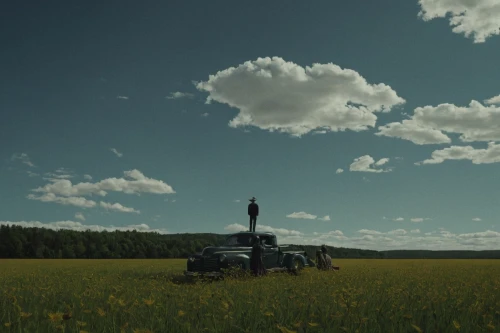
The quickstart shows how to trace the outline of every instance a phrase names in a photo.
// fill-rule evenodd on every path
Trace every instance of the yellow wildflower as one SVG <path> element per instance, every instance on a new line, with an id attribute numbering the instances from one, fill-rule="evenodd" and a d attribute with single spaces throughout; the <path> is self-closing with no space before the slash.
<path id="1" fill-rule="evenodd" d="M 423 333 L 423 332 L 419 326 L 412 324 L 410 325 L 419 333 Z"/>
<path id="2" fill-rule="evenodd" d="M 294 331 L 287 328 L 283 326 L 277 325 L 277 327 L 281 332 L 282 333 L 297 333 L 297 331 Z"/>
<path id="3" fill-rule="evenodd" d="M 20 317 L 23 318 L 28 318 L 33 315 L 32 314 L 32 313 L 20 312 Z"/>
<path id="4" fill-rule="evenodd" d="M 147 306 L 152 306 L 150 305 L 154 304 L 155 301 L 152 299 L 143 299 L 144 304 L 149 305 Z"/>
<path id="5" fill-rule="evenodd" d="M 108 298 L 108 303 L 111 304 L 111 305 L 116 303 L 116 297 L 112 295 L 111 294 Z"/>
<path id="6" fill-rule="evenodd" d="M 63 313 L 57 312 L 55 313 L 50 313 L 48 314 L 50 321 L 55 322 L 61 322 L 63 317 Z"/>

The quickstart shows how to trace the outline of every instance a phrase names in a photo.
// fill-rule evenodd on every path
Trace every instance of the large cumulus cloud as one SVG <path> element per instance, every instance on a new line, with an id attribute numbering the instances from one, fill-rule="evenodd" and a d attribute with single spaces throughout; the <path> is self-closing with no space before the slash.
<path id="1" fill-rule="evenodd" d="M 207 103 L 214 101 L 228 105 L 240 111 L 228 124 L 232 127 L 254 126 L 264 130 L 284 132 L 299 137 L 312 131 L 341 131 L 345 130 L 362 131 L 375 126 L 377 118 L 375 112 L 388 112 L 395 106 L 406 103 L 390 86 L 382 83 L 370 84 L 356 71 L 342 68 L 332 63 L 324 64 L 315 63 L 311 66 L 303 67 L 292 62 L 288 62 L 279 57 L 268 57 L 246 62 L 235 67 L 231 67 L 209 76 L 207 81 L 196 83 L 197 89 L 208 93 Z"/>

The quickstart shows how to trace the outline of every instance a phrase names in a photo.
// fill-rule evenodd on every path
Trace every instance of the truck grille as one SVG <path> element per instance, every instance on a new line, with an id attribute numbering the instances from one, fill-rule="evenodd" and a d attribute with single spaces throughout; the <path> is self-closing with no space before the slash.
<path id="1" fill-rule="evenodd" d="M 219 269 L 218 264 L 218 260 L 217 259 L 207 258 L 201 258 L 195 260 L 192 267 L 193 267 L 193 271 L 206 272 L 218 271 Z"/>

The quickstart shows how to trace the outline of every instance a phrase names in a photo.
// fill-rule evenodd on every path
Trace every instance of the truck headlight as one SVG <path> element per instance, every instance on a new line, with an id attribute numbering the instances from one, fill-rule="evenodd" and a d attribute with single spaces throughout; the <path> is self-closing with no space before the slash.
<path id="1" fill-rule="evenodd" d="M 222 254 L 219 256 L 219 262 L 224 262 L 222 261 L 226 260 L 226 255 Z"/>

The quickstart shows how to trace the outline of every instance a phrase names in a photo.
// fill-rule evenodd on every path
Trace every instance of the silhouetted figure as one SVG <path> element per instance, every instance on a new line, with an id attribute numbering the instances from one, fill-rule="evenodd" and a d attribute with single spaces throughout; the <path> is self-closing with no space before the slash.
<path id="1" fill-rule="evenodd" d="M 261 243 L 260 237 L 259 236 L 255 236 L 254 238 L 254 242 L 252 247 L 250 267 L 252 272 L 255 276 L 258 276 L 265 275 L 267 272 L 264 265 L 263 260 L 264 247 Z"/>
<path id="2" fill-rule="evenodd" d="M 319 249 L 316 253 L 317 263 L 317 268 L 320 270 L 333 270 L 331 257 L 327 254 L 327 250 L 326 246 L 322 245 L 320 252 Z"/>
<path id="3" fill-rule="evenodd" d="M 248 214 L 250 217 L 250 226 L 249 231 L 251 232 L 255 232 L 256 223 L 257 217 L 259 214 L 259 208 L 258 204 L 255 203 L 256 199 L 255 196 L 248 200 L 252 202 L 248 205 Z"/>

